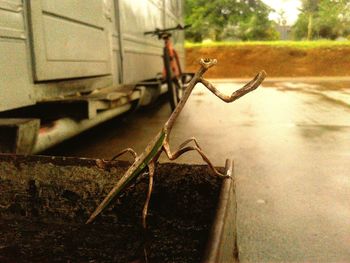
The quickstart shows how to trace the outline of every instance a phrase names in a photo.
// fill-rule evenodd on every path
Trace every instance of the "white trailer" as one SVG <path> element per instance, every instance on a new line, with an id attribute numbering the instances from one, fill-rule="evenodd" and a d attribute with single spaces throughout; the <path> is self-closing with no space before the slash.
<path id="1" fill-rule="evenodd" d="M 138 88 L 146 85 L 153 88 L 153 94 L 161 91 L 155 76 L 162 71 L 162 42 L 143 33 L 152 29 L 169 27 L 183 23 L 183 1 L 179 0 L 27 0 L 0 0 L 0 138 L 0 152 L 29 153 L 39 152 L 99 123 L 131 109 L 135 104 L 140 103 L 140 98 L 148 89 Z M 174 36 L 175 45 L 183 62 L 184 55 L 183 32 L 176 32 Z"/>

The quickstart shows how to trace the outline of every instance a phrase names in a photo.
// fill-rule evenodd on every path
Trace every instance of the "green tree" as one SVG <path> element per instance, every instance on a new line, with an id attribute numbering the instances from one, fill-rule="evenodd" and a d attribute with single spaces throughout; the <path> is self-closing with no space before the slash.
<path id="1" fill-rule="evenodd" d="M 213 0 L 209 1 L 205 0 L 186 0 L 185 15 L 185 22 L 188 24 L 192 24 L 192 26 L 186 33 L 186 38 L 193 41 L 198 42 L 206 38 L 209 38 L 213 40 L 220 40 L 231 37 L 232 38 L 238 38 L 246 40 L 257 39 L 271 39 L 271 36 L 275 36 L 272 22 L 268 19 L 268 15 L 271 9 L 259 0 Z"/>
<path id="2" fill-rule="evenodd" d="M 348 1 L 326 1 L 322 0 L 319 6 L 319 10 L 317 19 L 315 22 L 315 30 L 317 33 L 317 37 L 334 39 L 340 36 L 345 36 L 349 31 L 349 26 L 350 26 L 348 18 L 349 18 L 349 6 L 346 2 Z"/>
<path id="3" fill-rule="evenodd" d="M 296 39 L 301 39 L 305 38 L 309 40 L 313 39 L 322 38 L 334 39 L 340 36 L 347 36 L 350 31 L 350 0 L 318 0 L 316 6 L 316 1 L 312 3 L 312 6 L 304 0 L 302 9 L 297 21 L 293 27 L 294 33 Z"/>
<path id="4" fill-rule="evenodd" d="M 240 39 L 245 40 L 275 40 L 279 38 L 279 34 L 275 29 L 273 24 L 268 18 L 269 12 L 270 14 L 271 9 L 260 1 L 250 1 L 249 5 L 249 9 L 247 10 L 247 14 L 246 18 L 239 21 L 238 23 L 239 27 L 238 28 L 239 30 L 237 35 Z"/>
<path id="5" fill-rule="evenodd" d="M 308 20 L 307 33 L 307 40 L 311 40 L 313 31 L 313 21 L 314 17 L 318 10 L 318 8 L 319 0 L 302 0 L 302 12 L 306 15 Z"/>
<path id="6" fill-rule="evenodd" d="M 186 32 L 186 38 L 191 40 L 195 42 L 201 42 L 205 36 L 207 36 L 209 31 L 207 26 L 203 26 L 208 23 L 208 20 L 206 16 L 206 7 L 205 9 L 206 1 L 204 0 L 186 0 L 185 9 L 185 24 L 191 24 L 191 28 L 187 29 Z"/>
<path id="7" fill-rule="evenodd" d="M 294 38 L 298 40 L 302 39 L 306 39 L 308 34 L 308 16 L 306 13 L 302 12 L 301 12 L 298 17 L 298 18 L 296 22 L 293 26 L 293 30 Z"/>

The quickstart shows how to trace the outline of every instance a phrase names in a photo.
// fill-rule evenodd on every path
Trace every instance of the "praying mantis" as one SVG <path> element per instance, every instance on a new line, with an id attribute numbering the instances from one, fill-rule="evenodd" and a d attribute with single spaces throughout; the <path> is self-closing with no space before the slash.
<path id="1" fill-rule="evenodd" d="M 194 137 L 190 138 L 183 142 L 175 152 L 171 152 L 169 144 L 169 137 L 173 126 L 175 122 L 197 83 L 201 83 L 211 91 L 216 96 L 225 102 L 229 103 L 234 101 L 257 88 L 262 82 L 267 74 L 263 71 L 259 72 L 253 79 L 240 89 L 234 92 L 230 95 L 224 95 L 208 81 L 202 77 L 205 72 L 217 63 L 217 59 L 200 59 L 200 67 L 185 89 L 183 96 L 167 121 L 161 130 L 149 143 L 141 154 L 137 155 L 135 151 L 130 148 L 125 149 L 115 156 L 115 158 L 125 153 L 131 153 L 135 159 L 133 163 L 104 199 L 98 206 L 87 221 L 87 224 L 91 223 L 131 181 L 139 175 L 148 167 L 149 171 L 149 182 L 148 191 L 142 214 L 142 225 L 145 230 L 147 228 L 146 219 L 149 204 L 153 187 L 153 180 L 155 169 L 155 164 L 163 151 L 170 160 L 174 160 L 183 154 L 190 151 L 196 151 L 208 165 L 211 171 L 216 175 L 222 177 L 228 176 L 219 172 L 213 165 L 209 159 L 204 153 Z M 188 145 L 193 142 L 194 146 Z"/>

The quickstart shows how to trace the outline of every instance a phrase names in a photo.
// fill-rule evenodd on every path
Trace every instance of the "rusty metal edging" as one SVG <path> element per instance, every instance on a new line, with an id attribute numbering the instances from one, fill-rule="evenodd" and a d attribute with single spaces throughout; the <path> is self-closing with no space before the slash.
<path id="1" fill-rule="evenodd" d="M 202 261 L 204 263 L 220 262 L 224 263 L 231 262 L 239 262 L 238 256 L 237 237 L 236 219 L 237 209 L 235 190 L 235 183 L 233 169 L 233 160 L 226 159 L 225 174 L 229 175 L 232 177 L 223 180 L 221 191 L 217 207 L 216 215 L 211 229 L 206 248 Z"/>

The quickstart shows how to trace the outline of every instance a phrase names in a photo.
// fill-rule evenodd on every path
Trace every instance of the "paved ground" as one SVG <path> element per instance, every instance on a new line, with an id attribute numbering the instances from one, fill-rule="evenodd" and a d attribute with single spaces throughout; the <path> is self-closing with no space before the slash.
<path id="1" fill-rule="evenodd" d="M 238 209 L 238 243 L 240 251 L 240 259 L 244 262 L 302 261 L 323 262 L 350 262 L 350 82 L 322 81 L 316 79 L 308 83 L 284 79 L 283 81 L 265 82 L 264 86 L 233 104 L 225 104 L 201 87 L 194 92 L 176 125 L 171 137 L 173 148 L 192 135 L 196 136 L 204 149 L 216 165 L 223 165 L 226 157 L 234 158 L 237 181 Z M 140 153 L 147 143 L 163 124 L 169 115 L 168 105 L 164 104 L 154 109 L 140 112 L 128 118 L 121 118 L 89 132 L 50 152 L 58 154 L 109 158 L 123 148 L 131 146 Z M 216 85 L 227 93 L 241 85 L 219 80 Z M 179 159 L 179 162 L 189 162 L 202 163 L 201 158 L 193 153 Z M 160 160 L 165 161 L 165 155 Z"/>

